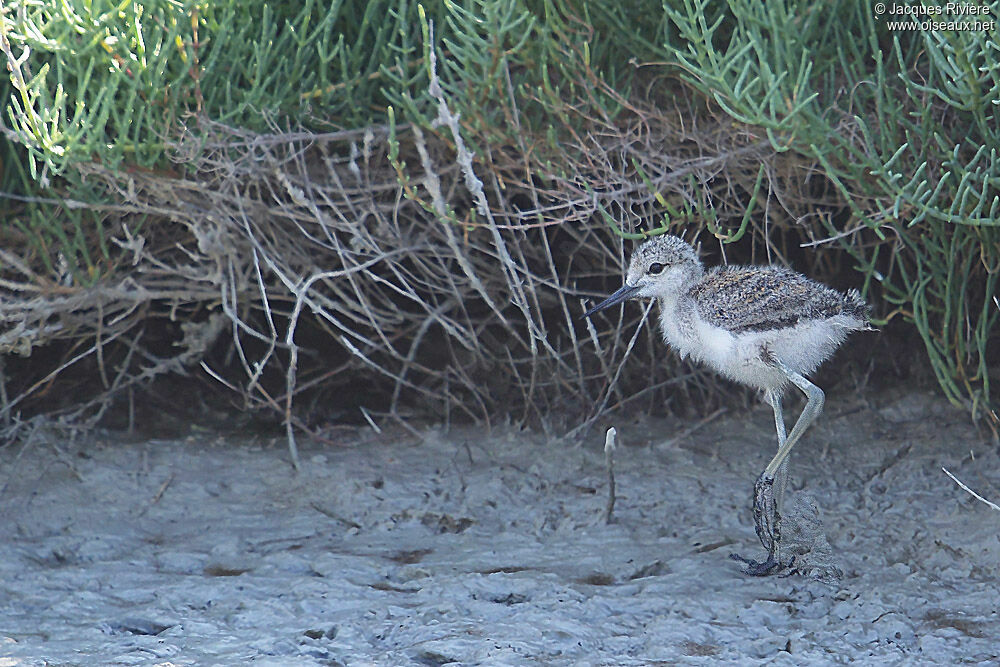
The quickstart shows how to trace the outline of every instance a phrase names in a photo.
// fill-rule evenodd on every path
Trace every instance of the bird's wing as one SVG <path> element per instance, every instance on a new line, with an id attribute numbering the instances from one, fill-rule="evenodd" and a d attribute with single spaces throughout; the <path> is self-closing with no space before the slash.
<path id="1" fill-rule="evenodd" d="M 845 307 L 844 297 L 834 290 L 784 267 L 751 266 L 747 267 L 734 266 L 710 272 L 691 290 L 700 316 L 711 324 L 733 332 L 770 330 L 792 326 L 804 319 L 824 319 L 843 312 Z"/>

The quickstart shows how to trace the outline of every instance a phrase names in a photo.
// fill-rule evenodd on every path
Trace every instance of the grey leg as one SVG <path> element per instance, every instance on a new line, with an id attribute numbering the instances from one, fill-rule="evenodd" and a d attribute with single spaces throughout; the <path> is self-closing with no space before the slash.
<path id="1" fill-rule="evenodd" d="M 774 457 L 765 469 L 764 475 L 773 479 L 778 469 L 786 460 L 790 452 L 808 427 L 821 413 L 824 405 L 825 395 L 822 390 L 804 377 L 788 368 L 779 361 L 774 361 L 778 367 L 807 397 L 807 403 L 795 424 L 791 432 Z"/>
<path id="2" fill-rule="evenodd" d="M 779 452 L 786 442 L 786 429 L 783 416 L 782 401 L 782 393 L 778 391 L 768 391 L 766 395 L 767 401 L 773 407 L 778 448 Z M 788 478 L 788 462 L 787 457 L 779 467 L 775 476 L 775 496 L 778 513 L 782 511 L 784 494 Z"/>
<path id="3" fill-rule="evenodd" d="M 785 438 L 784 427 L 779 395 L 774 392 L 769 392 L 768 398 L 774 408 L 776 429 L 779 442 L 779 449 L 755 484 L 753 512 L 757 534 L 768 553 L 767 559 L 762 562 L 732 554 L 734 558 L 747 564 L 746 574 L 760 576 L 770 574 L 787 566 L 779 562 L 780 526 L 780 506 L 783 502 L 784 488 L 787 481 L 787 460 L 790 452 L 808 427 L 822 411 L 825 397 L 821 389 L 779 361 L 774 359 L 775 364 L 807 397 L 807 403 L 792 430 Z"/>

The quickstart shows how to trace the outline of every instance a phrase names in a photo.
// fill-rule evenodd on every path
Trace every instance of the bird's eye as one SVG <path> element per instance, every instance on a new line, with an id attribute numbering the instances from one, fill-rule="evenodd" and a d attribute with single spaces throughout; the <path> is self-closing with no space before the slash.
<path id="1" fill-rule="evenodd" d="M 648 268 L 648 274 L 653 275 L 658 275 L 663 272 L 665 266 L 661 263 L 652 263 Z"/>

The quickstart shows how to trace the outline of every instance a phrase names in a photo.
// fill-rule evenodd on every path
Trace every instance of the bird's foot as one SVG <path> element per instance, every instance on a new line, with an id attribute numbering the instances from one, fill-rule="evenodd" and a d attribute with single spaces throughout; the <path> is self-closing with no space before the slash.
<path id="1" fill-rule="evenodd" d="M 780 529 L 781 520 L 774 495 L 774 478 L 764 473 L 757 480 L 754 487 L 753 513 L 756 533 L 767 553 L 767 558 L 762 562 L 733 553 L 730 558 L 746 564 L 745 573 L 751 576 L 765 576 L 777 573 L 791 566 L 794 561 L 794 555 L 789 561 L 782 563 L 779 557 Z"/>
<path id="2" fill-rule="evenodd" d="M 781 572 L 793 566 L 795 559 L 794 555 L 787 562 L 782 562 L 775 553 L 769 553 L 766 559 L 762 561 L 746 557 L 736 553 L 731 553 L 730 558 L 746 565 L 743 571 L 747 576 L 767 576 Z"/>

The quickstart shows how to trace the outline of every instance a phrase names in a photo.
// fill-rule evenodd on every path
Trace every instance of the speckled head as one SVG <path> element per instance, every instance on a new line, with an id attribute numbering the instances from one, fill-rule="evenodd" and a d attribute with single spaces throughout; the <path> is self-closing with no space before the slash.
<path id="1" fill-rule="evenodd" d="M 656 297 L 665 298 L 678 293 L 684 286 L 697 280 L 705 271 L 693 247 L 676 236 L 664 235 L 650 238 L 637 247 L 631 257 L 625 280 L 625 285 L 605 300 L 585 313 L 583 317 L 588 317 L 594 313 L 631 298 Z"/>
<path id="2" fill-rule="evenodd" d="M 668 235 L 652 237 L 638 246 L 632 255 L 626 277 L 626 285 L 638 286 L 642 283 L 661 283 L 672 274 L 686 274 L 694 270 L 697 275 L 702 274 L 702 265 L 693 247 L 679 237 Z M 638 296 L 659 296 L 659 294 L 647 293 Z"/>

